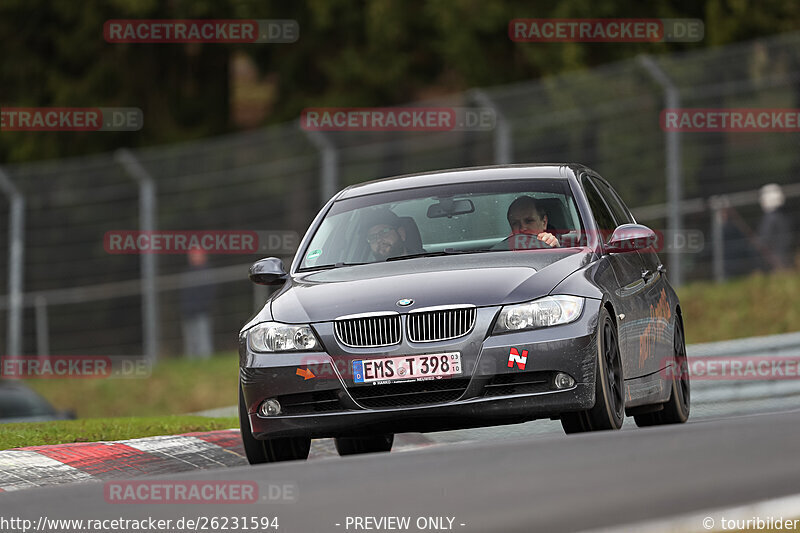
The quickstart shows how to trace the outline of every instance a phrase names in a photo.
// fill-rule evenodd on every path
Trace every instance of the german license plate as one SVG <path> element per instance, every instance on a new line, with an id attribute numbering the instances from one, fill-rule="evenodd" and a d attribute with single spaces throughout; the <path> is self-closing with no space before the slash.
<path id="1" fill-rule="evenodd" d="M 461 374 L 461 352 L 449 352 L 437 354 L 406 356 L 401 356 L 386 358 L 353 361 L 353 373 L 355 383 L 369 383 L 408 380 L 437 379 Z"/>

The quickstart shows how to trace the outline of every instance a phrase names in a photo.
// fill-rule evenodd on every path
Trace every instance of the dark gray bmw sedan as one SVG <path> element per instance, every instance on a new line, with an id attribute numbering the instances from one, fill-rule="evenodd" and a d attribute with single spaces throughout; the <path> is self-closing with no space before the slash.
<path id="1" fill-rule="evenodd" d="M 559 419 L 567 433 L 620 429 L 625 416 L 633 416 L 638 426 L 685 422 L 689 415 L 690 400 L 681 308 L 658 254 L 661 241 L 656 232 L 639 224 L 608 182 L 591 170 L 575 163 L 474 168 L 432 172 L 373 181 L 345 188 L 326 203 L 309 228 L 288 271 L 278 258 L 266 258 L 252 265 L 249 278 L 256 283 L 279 286 L 260 312 L 241 329 L 239 406 L 242 437 L 249 462 L 257 463 L 308 458 L 311 438 L 334 437 L 340 455 L 391 450 L 395 433 L 436 431 L 514 423 L 541 418 Z"/>

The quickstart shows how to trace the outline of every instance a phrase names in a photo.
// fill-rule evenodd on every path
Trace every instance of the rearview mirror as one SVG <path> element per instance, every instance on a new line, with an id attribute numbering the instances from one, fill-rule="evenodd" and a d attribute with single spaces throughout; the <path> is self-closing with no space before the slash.
<path id="1" fill-rule="evenodd" d="M 283 262 L 279 258 L 273 257 L 269 257 L 256 262 L 250 267 L 249 274 L 249 279 L 254 283 L 262 285 L 280 285 L 284 283 L 288 276 L 284 268 Z"/>
<path id="2" fill-rule="evenodd" d="M 646 249 L 655 246 L 657 242 L 657 236 L 655 232 L 649 228 L 645 226 L 637 224 L 624 224 L 617 227 L 614 231 L 609 241 L 605 246 L 605 250 L 611 253 L 628 252 Z"/>
<path id="3" fill-rule="evenodd" d="M 437 218 L 450 217 L 463 214 L 471 213 L 475 210 L 473 202 L 468 199 L 463 199 L 455 200 L 451 198 L 443 198 L 438 203 L 430 205 L 427 211 L 427 218 Z"/>

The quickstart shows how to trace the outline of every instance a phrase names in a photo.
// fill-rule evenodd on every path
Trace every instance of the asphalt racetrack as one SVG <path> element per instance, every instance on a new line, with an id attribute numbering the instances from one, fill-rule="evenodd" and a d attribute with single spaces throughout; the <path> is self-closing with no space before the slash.
<path id="1" fill-rule="evenodd" d="M 304 462 L 216 469 L 142 480 L 251 480 L 257 482 L 266 501 L 248 504 L 108 504 L 102 483 L 80 484 L 26 490 L 0 495 L 1 514 L 38 521 L 43 515 L 50 519 L 158 518 L 246 516 L 278 517 L 279 532 L 400 531 L 525 532 L 560 532 L 610 527 L 800 493 L 800 464 L 797 444 L 800 440 L 800 410 L 777 413 L 691 421 L 685 425 L 637 429 L 628 418 L 622 431 L 567 436 L 554 433 L 521 438 L 444 444 L 395 453 L 323 459 Z M 357 527 L 355 517 L 390 517 L 410 517 L 408 529 L 376 528 L 376 522 L 363 522 Z M 290 497 L 276 503 L 267 497 L 269 486 L 291 486 Z M 428 521 L 428 517 L 444 517 L 440 523 Z"/>

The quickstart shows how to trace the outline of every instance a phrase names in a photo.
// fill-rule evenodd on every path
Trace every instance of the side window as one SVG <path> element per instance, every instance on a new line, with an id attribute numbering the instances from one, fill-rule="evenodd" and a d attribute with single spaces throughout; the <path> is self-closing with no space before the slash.
<path id="1" fill-rule="evenodd" d="M 621 201 L 615 191 L 606 182 L 592 177 L 592 182 L 596 185 L 598 190 L 608 205 L 619 224 L 635 223 L 629 211 Z"/>
<path id="2" fill-rule="evenodd" d="M 582 179 L 582 184 L 589 204 L 601 235 L 603 242 L 607 242 L 617 225 L 617 224 L 611 212 L 604 201 L 602 197 L 589 178 L 585 175 Z"/>
<path id="3" fill-rule="evenodd" d="M 620 195 L 611 187 L 611 191 L 614 197 L 620 204 L 627 215 L 629 220 L 632 221 L 629 223 L 637 223 L 631 211 L 622 199 Z"/>

